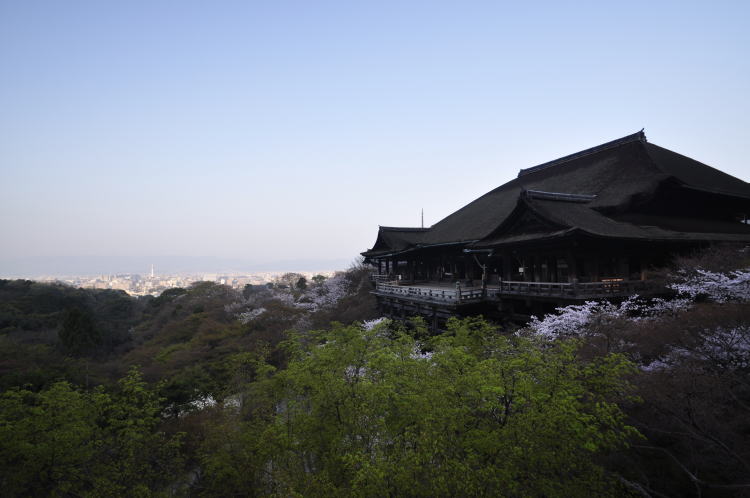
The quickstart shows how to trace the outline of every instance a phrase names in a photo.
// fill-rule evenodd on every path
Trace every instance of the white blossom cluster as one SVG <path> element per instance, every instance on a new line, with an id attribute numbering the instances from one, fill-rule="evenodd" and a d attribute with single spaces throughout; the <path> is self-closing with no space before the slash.
<path id="1" fill-rule="evenodd" d="M 719 327 L 704 331 L 698 344 L 693 347 L 672 347 L 668 353 L 646 365 L 642 366 L 642 370 L 649 372 L 668 369 L 680 363 L 690 359 L 708 362 L 712 365 L 723 370 L 747 369 L 750 365 L 750 326 L 745 325 L 731 328 Z"/>
<path id="2" fill-rule="evenodd" d="M 679 293 L 689 296 L 693 299 L 700 297 L 706 297 L 711 300 L 720 303 L 732 301 L 750 301 L 750 269 L 737 270 L 726 273 L 713 272 L 701 269 L 697 269 L 689 274 L 684 270 L 679 275 L 683 281 L 671 285 L 670 287 Z"/>
<path id="3" fill-rule="evenodd" d="M 601 324 L 621 319 L 632 321 L 652 320 L 663 316 L 672 315 L 680 311 L 688 309 L 691 303 L 690 299 L 682 298 L 667 300 L 659 298 L 653 299 L 642 299 L 637 295 L 633 295 L 618 305 L 605 301 L 588 301 L 581 305 L 573 305 L 557 308 L 558 313 L 547 315 L 540 319 L 534 315 L 530 321 L 527 328 L 535 335 L 547 339 L 585 335 L 591 332 L 588 328 L 593 323 Z"/>
<path id="4" fill-rule="evenodd" d="M 242 324 L 246 324 L 252 321 L 261 315 L 266 311 L 266 308 L 261 307 L 250 310 L 241 312 L 237 314 L 237 317 Z"/>
<path id="5" fill-rule="evenodd" d="M 433 351 L 423 351 L 418 347 L 415 346 L 411 353 L 410 357 L 413 359 L 424 360 L 431 360 L 433 356 Z"/>
<path id="6" fill-rule="evenodd" d="M 235 316 L 242 324 L 246 324 L 257 318 L 267 310 L 263 307 L 263 303 L 274 297 L 270 290 L 264 289 L 251 294 L 246 299 L 241 296 L 239 300 L 231 303 L 224 306 L 224 311 Z"/>
<path id="7" fill-rule="evenodd" d="M 647 301 L 636 301 L 637 305 L 633 307 L 628 318 L 632 321 L 646 320 L 659 318 L 665 316 L 673 316 L 682 311 L 688 310 L 692 305 L 692 299 L 684 297 L 678 297 L 673 299 L 654 298 Z M 632 300 L 638 296 L 632 296 L 628 301 Z"/>
<path id="8" fill-rule="evenodd" d="M 294 297 L 289 289 L 285 289 L 273 288 L 269 293 L 268 298 L 278 301 L 285 305 L 290 306 L 295 306 L 295 301 Z"/>
<path id="9" fill-rule="evenodd" d="M 540 319 L 536 316 L 532 316 L 527 328 L 537 336 L 549 339 L 554 339 L 558 337 L 572 336 L 580 334 L 590 322 L 595 315 L 600 314 L 611 314 L 616 310 L 616 306 L 607 302 L 588 301 L 581 305 L 573 305 L 557 308 L 558 314 L 549 314 Z"/>
<path id="10" fill-rule="evenodd" d="M 750 301 L 750 269 L 737 270 L 726 273 L 719 273 L 701 269 L 683 271 L 678 274 L 679 281 L 669 287 L 678 292 L 678 297 L 670 300 L 662 299 L 643 299 L 633 295 L 618 305 L 607 302 L 590 301 L 580 305 L 574 305 L 558 308 L 556 313 L 541 318 L 533 317 L 525 330 L 538 337 L 549 340 L 565 337 L 575 337 L 594 336 L 602 333 L 617 320 L 636 322 L 650 321 L 666 316 L 673 316 L 692 307 L 696 299 L 705 299 L 718 303 Z M 750 325 L 725 327 L 718 326 L 702 330 L 693 344 L 669 347 L 666 353 L 641 365 L 642 370 L 648 372 L 667 370 L 687 361 L 697 361 L 710 364 L 714 368 L 733 370 L 750 368 Z"/>
<path id="11" fill-rule="evenodd" d="M 354 365 L 350 365 L 345 369 L 344 373 L 344 377 L 347 383 L 353 384 L 366 375 L 368 370 L 364 367 L 355 367 Z"/>
<path id="12" fill-rule="evenodd" d="M 390 322 L 390 319 L 384 317 L 380 317 L 375 319 L 369 320 L 362 322 L 362 327 L 365 331 L 369 331 L 373 329 L 381 324 Z"/>
<path id="13" fill-rule="evenodd" d="M 704 334 L 702 344 L 695 351 L 704 359 L 720 365 L 724 368 L 729 369 L 749 368 L 750 364 L 750 326 L 744 325 L 731 328 L 718 327 L 709 334 Z"/>
<path id="14" fill-rule="evenodd" d="M 247 298 L 241 299 L 225 306 L 223 310 L 233 315 L 244 324 L 249 323 L 267 310 L 263 305 L 269 301 L 277 301 L 287 306 L 305 310 L 311 313 L 333 306 L 341 299 L 350 293 L 350 286 L 346 274 L 339 273 L 317 285 L 312 286 L 296 295 L 291 289 L 277 287 L 259 290 L 251 294 Z"/>
<path id="15" fill-rule="evenodd" d="M 295 307 L 308 310 L 312 313 L 323 308 L 332 307 L 341 299 L 349 294 L 349 282 L 344 273 L 339 273 L 322 282 L 322 284 L 311 287 L 304 291 L 300 297 L 292 303 Z"/>
<path id="16" fill-rule="evenodd" d="M 244 310 L 248 305 L 247 301 L 235 301 L 235 302 L 228 304 L 224 306 L 224 311 L 231 314 L 240 312 Z"/>
<path id="17" fill-rule="evenodd" d="M 547 315 L 542 318 L 532 317 L 527 329 L 536 335 L 550 340 L 559 337 L 584 335 L 588 332 L 587 327 L 594 322 L 600 323 L 617 319 L 625 319 L 631 321 L 638 321 L 654 319 L 689 309 L 696 298 L 703 297 L 718 303 L 745 301 L 750 300 L 750 269 L 738 270 L 726 273 L 719 273 L 701 269 L 697 269 L 690 273 L 683 271 L 678 274 L 679 282 L 669 286 L 680 295 L 670 300 L 659 298 L 645 300 L 636 295 L 632 296 L 618 305 L 607 302 L 589 301 L 581 305 L 573 305 L 557 308 L 558 313 Z"/>

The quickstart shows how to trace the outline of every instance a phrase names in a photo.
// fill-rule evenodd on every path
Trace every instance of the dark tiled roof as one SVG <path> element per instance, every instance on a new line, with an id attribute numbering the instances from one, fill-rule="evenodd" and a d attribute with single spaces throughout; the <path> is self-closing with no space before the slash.
<path id="1" fill-rule="evenodd" d="M 643 130 L 634 134 L 618 139 L 566 156 L 529 168 L 520 170 L 518 176 L 521 176 L 580 158 L 589 155 L 620 146 L 627 143 L 639 141 L 646 142 L 646 138 Z"/>
<path id="2" fill-rule="evenodd" d="M 362 254 L 371 256 L 439 244 L 460 243 L 488 246 L 491 240 L 482 240 L 491 235 L 497 240 L 497 229 L 517 207 L 522 193 L 533 192 L 526 196 L 541 216 L 545 213 L 564 226 L 575 227 L 603 237 L 665 239 L 707 237 L 712 234 L 717 237 L 703 240 L 728 240 L 722 231 L 718 234 L 719 225 L 697 227 L 704 221 L 694 220 L 681 231 L 672 223 L 669 228 L 641 225 L 635 221 L 614 219 L 636 204 L 654 195 L 660 186 L 670 182 L 689 188 L 721 194 L 727 194 L 743 199 L 750 199 L 750 184 L 689 158 L 647 142 L 643 131 L 599 146 L 521 171 L 518 177 L 480 197 L 427 229 L 409 229 L 405 232 L 398 232 L 392 227 L 381 227 L 374 249 Z M 726 233 L 731 240 L 748 236 L 741 233 Z"/>
<path id="3" fill-rule="evenodd" d="M 594 195 L 573 194 L 556 192 L 548 192 L 532 190 L 526 190 L 525 193 L 526 197 L 533 199 L 542 199 L 569 202 L 576 202 L 587 203 L 595 199 L 598 196 Z"/>
<path id="4" fill-rule="evenodd" d="M 750 198 L 750 189 L 749 184 L 721 171 L 697 161 L 654 144 L 646 143 L 645 147 L 649 154 L 660 169 L 666 174 L 675 178 L 685 185 L 696 189 L 723 194 L 734 195 L 745 198 Z"/>
<path id="5" fill-rule="evenodd" d="M 473 245 L 477 248 L 485 248 L 514 243 L 524 240 L 541 239 L 572 234 L 571 230 L 591 236 L 632 240 L 693 241 L 750 241 L 750 225 L 735 222 L 699 219 L 641 215 L 627 216 L 617 220 L 581 204 L 552 201 L 528 200 L 519 204 L 519 208 L 528 210 L 557 227 L 534 234 L 523 234 L 523 239 L 519 239 L 519 235 L 511 230 L 501 230 Z"/>
<path id="6" fill-rule="evenodd" d="M 374 256 L 388 254 L 401 251 L 420 243 L 430 228 L 392 227 L 380 226 L 376 242 L 372 249 L 362 254 L 366 256 Z"/>

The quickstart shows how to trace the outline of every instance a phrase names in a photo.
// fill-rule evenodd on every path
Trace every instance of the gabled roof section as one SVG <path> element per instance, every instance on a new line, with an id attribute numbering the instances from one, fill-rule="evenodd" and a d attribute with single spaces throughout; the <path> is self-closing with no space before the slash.
<path id="1" fill-rule="evenodd" d="M 553 219 L 546 213 L 536 209 L 536 204 L 528 194 L 528 191 L 523 191 L 517 198 L 516 206 L 500 225 L 493 230 L 483 239 L 472 245 L 475 246 L 483 246 L 487 240 L 496 240 L 514 234 L 537 234 L 551 232 L 556 232 L 564 229 L 571 228 L 571 226 Z"/>
<path id="2" fill-rule="evenodd" d="M 519 170 L 518 177 L 537 171 L 545 169 L 593 154 L 623 145 L 629 143 L 637 141 L 645 143 L 647 140 L 643 129 L 634 134 L 618 139 L 566 156 L 529 168 Z"/>
<path id="3" fill-rule="evenodd" d="M 534 240 L 539 241 L 571 235 L 581 230 L 581 219 L 564 215 L 560 216 L 560 212 L 590 212 L 596 216 L 603 216 L 583 205 L 579 200 L 571 201 L 566 194 L 561 193 L 540 199 L 526 191 L 519 195 L 515 209 L 500 225 L 483 239 L 471 245 L 471 248 L 485 248 Z"/>
<path id="4" fill-rule="evenodd" d="M 666 174 L 677 179 L 681 183 L 689 188 L 713 193 L 736 196 L 750 199 L 750 184 L 712 167 L 690 158 L 654 144 L 645 144 L 646 151 L 660 170 Z"/>

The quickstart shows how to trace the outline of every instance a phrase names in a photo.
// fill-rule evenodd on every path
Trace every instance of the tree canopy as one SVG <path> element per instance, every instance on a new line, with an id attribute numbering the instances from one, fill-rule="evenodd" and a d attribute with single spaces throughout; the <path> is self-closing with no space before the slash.
<path id="1" fill-rule="evenodd" d="M 255 442 L 241 449 L 219 437 L 207 458 L 206 486 L 218 495 L 227 492 L 226 486 L 248 486 L 260 493 L 297 494 L 305 496 L 518 496 L 607 495 L 618 489 L 597 463 L 598 456 L 625 446 L 638 433 L 625 423 L 624 416 L 614 399 L 631 388 L 625 378 L 634 368 L 623 356 L 610 355 L 589 363 L 579 360 L 573 341 L 542 349 L 531 340 L 498 335 L 485 321 L 450 321 L 448 334 L 430 341 L 428 352 L 408 334 L 385 323 L 372 328 L 337 325 L 330 330 L 292 337 L 286 344 L 290 357 L 288 368 L 271 376 L 267 367 L 260 368 L 242 408 L 249 419 L 231 439 Z"/>

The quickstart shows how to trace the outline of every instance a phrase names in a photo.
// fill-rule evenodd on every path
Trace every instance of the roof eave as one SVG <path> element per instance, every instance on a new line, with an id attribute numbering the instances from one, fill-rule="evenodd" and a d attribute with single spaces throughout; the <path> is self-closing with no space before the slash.
<path id="1" fill-rule="evenodd" d="M 378 258 L 382 258 L 391 257 L 423 249 L 430 249 L 428 248 L 456 245 L 468 245 L 479 241 L 479 239 L 473 239 L 475 240 L 449 242 L 445 243 L 427 244 L 420 244 L 398 251 L 394 251 L 382 254 L 372 254 L 370 250 L 359 254 L 365 257 Z"/>

